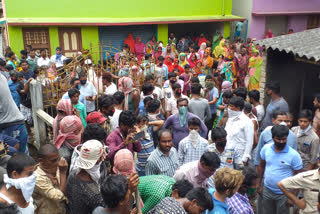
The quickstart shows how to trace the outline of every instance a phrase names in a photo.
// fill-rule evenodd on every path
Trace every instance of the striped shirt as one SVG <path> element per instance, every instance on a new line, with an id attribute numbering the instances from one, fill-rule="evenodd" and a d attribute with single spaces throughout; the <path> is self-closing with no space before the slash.
<path id="1" fill-rule="evenodd" d="M 242 195 L 238 192 L 230 198 L 227 198 L 226 202 L 228 206 L 230 214 L 254 214 L 253 210 L 251 206 L 248 198 L 247 195 Z"/>
<path id="2" fill-rule="evenodd" d="M 171 197 L 167 197 L 163 199 L 162 199 L 159 204 L 156 205 L 153 209 L 148 212 L 148 214 L 166 214 L 164 213 L 171 214 L 187 214 L 181 203 L 178 202 L 175 198 Z"/>
<path id="3" fill-rule="evenodd" d="M 178 155 L 176 149 L 172 147 L 169 153 L 169 156 L 167 156 L 163 153 L 160 150 L 158 146 L 151 154 L 148 159 L 147 162 L 145 170 L 146 170 L 146 175 L 166 175 L 172 177 L 173 177 L 174 174 L 179 165 L 178 159 Z"/>
<path id="4" fill-rule="evenodd" d="M 141 146 L 141 151 L 137 153 L 136 171 L 138 172 L 139 176 L 144 176 L 145 174 L 145 168 L 147 161 L 147 160 L 152 152 L 154 151 L 154 143 L 152 137 L 152 133 L 153 126 L 152 126 L 148 128 L 148 132 L 150 136 L 150 140 L 142 139 L 140 140 Z"/>
<path id="5" fill-rule="evenodd" d="M 180 140 L 178 152 L 179 158 L 179 162 L 180 166 L 184 164 L 198 160 L 200 160 L 200 159 L 202 155 L 207 149 L 208 145 L 209 145 L 207 140 L 203 138 L 199 135 L 199 138 L 197 143 L 193 145 L 190 141 L 189 138 L 189 136 L 185 137 L 181 142 Z"/>

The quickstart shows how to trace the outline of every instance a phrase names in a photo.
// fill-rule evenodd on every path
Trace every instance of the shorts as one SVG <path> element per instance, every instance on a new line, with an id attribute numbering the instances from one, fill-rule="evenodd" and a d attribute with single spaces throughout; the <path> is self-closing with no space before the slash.
<path id="1" fill-rule="evenodd" d="M 32 112 L 31 108 L 25 107 L 24 105 L 20 104 L 20 110 L 22 114 L 23 115 L 25 120 L 28 123 L 26 124 L 32 125 L 33 123 L 32 116 Z"/>

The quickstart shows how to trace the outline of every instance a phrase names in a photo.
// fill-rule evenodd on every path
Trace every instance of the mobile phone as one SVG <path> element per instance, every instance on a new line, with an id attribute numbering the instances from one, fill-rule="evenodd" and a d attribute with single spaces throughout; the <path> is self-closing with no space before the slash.
<path id="1" fill-rule="evenodd" d="M 135 134 L 133 140 L 134 141 L 138 140 L 144 137 L 145 137 L 145 132 L 143 131 L 140 132 Z"/>
<path id="2" fill-rule="evenodd" d="M 7 153 L 6 149 L 3 142 L 0 140 L 0 157 L 6 155 Z"/>

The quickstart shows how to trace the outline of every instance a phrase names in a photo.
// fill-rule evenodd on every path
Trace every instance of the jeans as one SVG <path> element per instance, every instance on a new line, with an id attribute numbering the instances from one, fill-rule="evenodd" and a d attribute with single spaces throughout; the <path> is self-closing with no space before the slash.
<path id="1" fill-rule="evenodd" d="M 289 214 L 289 207 L 286 206 L 287 198 L 284 194 L 276 194 L 274 193 L 266 187 L 264 185 L 263 190 L 263 198 L 262 202 L 263 206 L 263 213 L 266 214 Z"/>
<path id="2" fill-rule="evenodd" d="M 27 154 L 29 154 L 28 147 L 27 149 L 28 136 L 28 132 L 27 132 L 25 124 L 20 124 L 22 125 L 16 125 L 10 126 L 6 128 L 2 129 L 0 129 L 0 133 L 6 135 L 16 138 L 20 143 L 19 152 L 23 152 Z"/>

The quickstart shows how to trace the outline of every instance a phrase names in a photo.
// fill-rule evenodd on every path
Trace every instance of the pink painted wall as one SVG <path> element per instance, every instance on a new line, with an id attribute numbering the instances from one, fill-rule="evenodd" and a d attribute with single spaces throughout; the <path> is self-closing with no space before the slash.
<path id="1" fill-rule="evenodd" d="M 252 11 L 253 13 L 258 12 L 288 12 L 315 11 L 319 11 L 320 13 L 320 0 L 267 0 L 269 1 L 263 0 L 253 0 L 253 4 Z"/>
<path id="2" fill-rule="evenodd" d="M 288 19 L 288 30 L 291 29 L 293 29 L 294 32 L 298 32 L 306 30 L 307 24 L 308 16 L 298 15 L 296 16 L 289 16 Z"/>
<path id="3" fill-rule="evenodd" d="M 249 36 L 249 38 L 256 38 L 258 40 L 262 39 L 264 37 L 265 27 L 265 16 L 252 16 L 251 23 L 250 31 Z"/>

